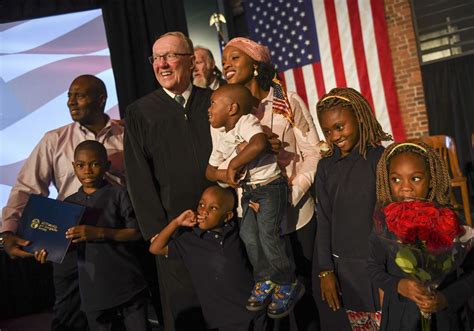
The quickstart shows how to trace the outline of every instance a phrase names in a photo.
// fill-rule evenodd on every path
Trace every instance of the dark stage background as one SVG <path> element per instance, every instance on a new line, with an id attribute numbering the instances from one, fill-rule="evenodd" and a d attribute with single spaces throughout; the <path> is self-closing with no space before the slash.
<path id="1" fill-rule="evenodd" d="M 181 31 L 187 34 L 187 28 L 184 8 L 182 0 L 57 0 L 5 0 L 0 2 L 0 23 L 4 23 L 34 18 L 100 8 L 103 10 L 103 16 L 115 79 L 121 116 L 123 116 L 126 108 L 133 101 L 157 88 L 157 83 L 146 59 L 150 54 L 152 45 L 156 37 L 168 31 Z M 446 134 L 454 137 L 457 143 L 461 166 L 464 172 L 468 173 L 474 159 L 474 154 L 471 144 L 471 134 L 474 128 L 474 56 L 470 55 L 422 66 L 422 70 L 429 121 L 430 134 Z M 39 265 L 31 260 L 10 260 L 4 252 L 0 252 L 0 319 L 39 311 L 51 306 L 53 302 L 52 294 L 51 267 Z M 231 38 L 246 30 L 244 21 L 240 16 L 237 26 L 233 18 L 228 18 Z"/>

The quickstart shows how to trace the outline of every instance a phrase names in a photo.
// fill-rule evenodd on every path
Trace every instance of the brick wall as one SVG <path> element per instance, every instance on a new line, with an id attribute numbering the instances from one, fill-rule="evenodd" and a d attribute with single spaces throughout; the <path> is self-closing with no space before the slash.
<path id="1" fill-rule="evenodd" d="M 405 129 L 407 138 L 414 138 L 419 136 L 428 134 L 428 120 L 426 111 L 420 66 L 417 51 L 416 40 L 412 17 L 411 7 L 409 0 L 384 0 L 389 41 L 394 69 L 395 81 L 401 114 Z"/>

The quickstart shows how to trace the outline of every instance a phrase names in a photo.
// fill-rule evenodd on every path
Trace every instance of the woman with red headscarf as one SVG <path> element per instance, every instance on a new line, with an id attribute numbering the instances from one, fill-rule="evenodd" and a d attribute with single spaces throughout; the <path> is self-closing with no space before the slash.
<path id="1" fill-rule="evenodd" d="M 246 86 L 254 96 L 254 109 L 253 113 L 260 121 L 262 128 L 269 138 L 273 150 L 277 153 L 277 161 L 282 172 L 288 181 L 290 190 L 286 221 L 282 229 L 282 235 L 290 235 L 296 266 L 297 276 L 302 279 L 306 288 L 306 294 L 297 304 L 294 310 L 296 325 L 292 325 L 292 329 L 304 330 L 317 329 L 317 309 L 312 297 L 311 284 L 311 269 L 316 228 L 315 211 L 315 202 L 309 191 L 313 183 L 320 154 L 318 145 L 319 139 L 311 116 L 303 100 L 295 93 L 290 92 L 286 93 L 276 77 L 276 72 L 271 63 L 269 49 L 249 39 L 239 37 L 231 40 L 224 49 L 222 59 L 224 77 L 229 84 L 240 84 Z"/>

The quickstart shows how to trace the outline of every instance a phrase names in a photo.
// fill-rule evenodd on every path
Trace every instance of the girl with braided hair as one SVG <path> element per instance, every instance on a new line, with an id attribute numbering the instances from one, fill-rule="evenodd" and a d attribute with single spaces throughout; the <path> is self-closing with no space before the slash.
<path id="1" fill-rule="evenodd" d="M 328 143 L 332 146 L 332 155 L 322 159 L 319 163 L 316 174 L 316 196 L 318 200 L 317 212 L 318 226 L 316 244 L 316 253 L 317 259 L 315 266 L 320 282 L 319 286 L 314 285 L 315 295 L 320 313 L 322 330 L 377 330 L 380 319 L 378 290 L 370 282 L 366 269 L 366 263 L 368 256 L 368 240 L 372 225 L 372 217 L 376 199 L 375 191 L 376 165 L 384 149 L 379 142 L 391 139 L 390 135 L 384 132 L 375 118 L 368 102 L 360 93 L 351 88 L 334 88 L 320 99 L 317 105 L 317 113 L 320 124 Z"/>
<path id="2" fill-rule="evenodd" d="M 369 240 L 370 254 L 368 264 L 368 270 L 373 283 L 384 291 L 382 310 L 381 330 L 419 330 L 421 326 L 420 317 L 420 311 L 435 314 L 432 320 L 436 330 L 468 330 L 467 321 L 462 319 L 466 317 L 466 301 L 474 295 L 473 250 L 468 255 L 461 266 L 462 274 L 457 280 L 456 271 L 448 275 L 434 294 L 429 292 L 425 286 L 412 279 L 407 278 L 405 273 L 396 265 L 394 251 L 390 252 L 375 233 L 372 233 Z M 450 207 L 449 199 L 451 190 L 448 169 L 435 150 L 421 142 L 414 143 L 406 142 L 402 143 L 394 143 L 385 150 L 377 166 L 377 197 L 378 203 L 384 206 L 393 202 L 412 199 L 425 199 L 445 207 Z"/>
<path id="3" fill-rule="evenodd" d="M 387 147 L 382 156 L 377 168 L 377 200 L 380 204 L 385 205 L 401 199 L 417 197 L 433 201 L 442 206 L 450 206 L 449 198 L 451 190 L 450 178 L 447 166 L 441 159 L 435 150 L 428 145 L 422 142 L 412 143 L 406 142 L 404 143 L 394 143 Z M 415 187 L 420 187 L 421 184 L 429 183 L 428 187 L 422 186 L 428 191 L 415 192 L 407 189 L 403 191 L 392 191 L 397 188 L 400 181 L 394 168 L 391 162 L 395 162 L 399 159 L 410 159 L 401 164 L 408 166 L 414 162 L 412 159 L 420 159 L 425 167 L 420 173 L 424 173 L 424 177 L 415 177 L 411 180 L 419 184 Z M 390 169 L 394 171 L 393 175 Z"/>

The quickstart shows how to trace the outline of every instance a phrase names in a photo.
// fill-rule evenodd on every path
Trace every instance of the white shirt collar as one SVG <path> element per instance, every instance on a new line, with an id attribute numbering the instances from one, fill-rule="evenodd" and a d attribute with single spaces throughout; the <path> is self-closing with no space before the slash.
<path id="1" fill-rule="evenodd" d="M 185 102 L 183 106 L 185 107 L 190 96 L 192 91 L 192 84 L 189 84 L 189 85 L 185 91 L 180 95 L 183 96 L 185 100 Z M 170 91 L 165 88 L 162 89 L 173 99 L 177 94 L 174 93 Z"/>
<path id="2" fill-rule="evenodd" d="M 218 90 L 216 89 L 220 87 L 220 82 L 218 78 L 216 77 L 215 76 L 214 81 L 207 87 L 210 88 L 212 90 Z"/>

